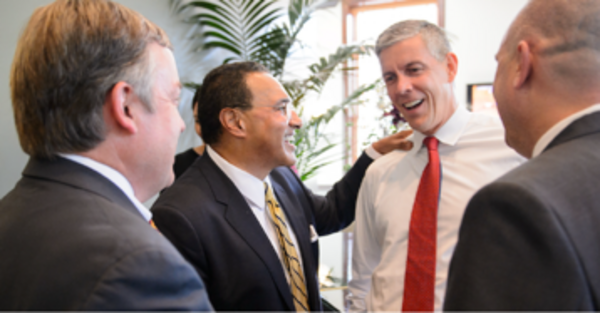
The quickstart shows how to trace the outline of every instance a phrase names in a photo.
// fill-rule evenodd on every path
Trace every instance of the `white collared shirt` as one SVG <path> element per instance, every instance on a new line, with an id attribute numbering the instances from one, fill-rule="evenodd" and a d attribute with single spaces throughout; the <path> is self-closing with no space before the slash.
<path id="1" fill-rule="evenodd" d="M 533 158 L 541 154 L 543 150 L 547 147 L 554 138 L 574 121 L 584 116 L 600 111 L 600 104 L 596 104 L 585 109 L 575 113 L 565 118 L 556 124 L 547 131 L 540 138 L 537 142 L 532 153 L 532 158 Z"/>
<path id="2" fill-rule="evenodd" d="M 152 217 L 152 214 L 149 209 L 144 206 L 135 196 L 133 188 L 127 179 L 121 173 L 106 165 L 84 156 L 72 154 L 59 154 L 60 156 L 87 167 L 97 172 L 106 178 L 118 187 L 127 197 L 133 204 L 144 218 L 146 221 L 150 221 Z"/>
<path id="3" fill-rule="evenodd" d="M 271 181 L 268 175 L 263 181 L 230 163 L 222 157 L 207 144 L 206 150 L 215 163 L 234 184 L 245 199 L 272 245 L 282 265 L 284 264 L 277 234 L 274 227 L 269 211 L 266 204 L 264 183 L 266 182 L 272 189 Z M 301 266 L 303 266 L 302 255 L 294 232 L 289 222 L 286 222 L 290 219 L 285 215 L 285 220 L 288 227 L 289 234 L 292 240 L 297 252 Z M 284 272 L 289 283 L 289 275 L 284 267 Z M 275 192 L 273 193 L 277 199 Z"/>
<path id="4" fill-rule="evenodd" d="M 410 219 L 421 174 L 428 162 L 428 151 L 423 146 L 424 133 L 414 132 L 412 139 L 415 146 L 408 152 L 396 150 L 375 161 L 369 168 L 361 186 L 357 205 L 356 222 L 352 255 L 352 279 L 349 285 L 350 291 L 351 311 L 401 311 L 402 303 Z M 441 195 L 438 209 L 436 273 L 435 282 L 435 310 L 441 310 L 445 293 L 449 265 L 457 240 L 458 231 L 467 202 L 478 189 L 526 160 L 505 145 L 504 130 L 499 118 L 470 112 L 460 106 L 445 124 L 434 135 L 440 142 L 438 149 L 442 168 Z"/>

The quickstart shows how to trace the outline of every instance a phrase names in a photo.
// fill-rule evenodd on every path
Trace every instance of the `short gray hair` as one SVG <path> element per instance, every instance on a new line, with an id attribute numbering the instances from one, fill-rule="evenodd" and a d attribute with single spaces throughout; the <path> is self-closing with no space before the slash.
<path id="1" fill-rule="evenodd" d="M 429 51 L 437 60 L 442 61 L 451 50 L 450 44 L 445 31 L 436 25 L 424 20 L 407 20 L 396 23 L 389 27 L 378 37 L 375 49 L 377 56 L 379 56 L 383 50 L 397 43 L 415 36 L 420 35 L 424 41 Z"/>

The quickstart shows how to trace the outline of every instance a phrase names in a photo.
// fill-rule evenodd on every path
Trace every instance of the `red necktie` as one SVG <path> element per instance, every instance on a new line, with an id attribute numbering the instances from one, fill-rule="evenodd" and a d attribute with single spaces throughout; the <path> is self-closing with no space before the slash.
<path id="1" fill-rule="evenodd" d="M 422 174 L 412 212 L 408 240 L 408 251 L 406 268 L 402 311 L 434 311 L 434 293 L 436 260 L 437 218 L 440 189 L 441 170 L 438 149 L 438 140 L 433 137 L 425 137 L 424 144 L 428 150 L 429 161 Z"/>

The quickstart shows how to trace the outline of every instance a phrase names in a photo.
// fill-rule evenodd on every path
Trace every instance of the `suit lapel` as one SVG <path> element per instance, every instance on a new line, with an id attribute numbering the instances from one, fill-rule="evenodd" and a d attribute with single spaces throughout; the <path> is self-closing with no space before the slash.
<path id="1" fill-rule="evenodd" d="M 579 137 L 588 135 L 594 133 L 600 132 L 600 112 L 596 112 L 582 117 L 574 121 L 556 136 L 544 150 L 545 151 L 553 147 L 569 141 Z"/>
<path id="2" fill-rule="evenodd" d="M 84 190 L 98 195 L 112 202 L 143 219 L 143 217 L 134 205 L 121 189 L 101 174 L 83 165 L 64 158 L 59 157 L 54 160 L 31 158 L 28 163 L 23 172 L 23 176 L 34 177 L 44 179 L 71 186 L 71 187 Z"/>
<path id="3" fill-rule="evenodd" d="M 293 301 L 291 296 L 290 289 L 284 274 L 282 265 L 278 257 L 273 249 L 269 239 L 255 217 L 244 197 L 238 190 L 233 183 L 219 167 L 214 162 L 207 152 L 199 161 L 205 163 L 201 169 L 206 178 L 210 177 L 210 185 L 216 200 L 225 206 L 224 216 L 230 225 L 248 245 L 259 257 L 269 271 L 274 282 L 290 310 L 294 310 Z"/>

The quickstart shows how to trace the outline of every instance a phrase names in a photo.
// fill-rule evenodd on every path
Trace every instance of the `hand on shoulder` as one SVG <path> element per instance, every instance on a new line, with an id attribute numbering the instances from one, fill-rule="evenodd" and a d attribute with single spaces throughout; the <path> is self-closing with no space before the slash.
<path id="1" fill-rule="evenodd" d="M 396 149 L 406 151 L 410 150 L 413 146 L 413 142 L 405 139 L 409 136 L 414 132 L 411 130 L 404 130 L 383 138 L 376 142 L 372 144 L 373 148 L 378 152 L 383 155 L 384 155 Z"/>

